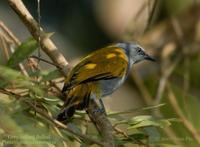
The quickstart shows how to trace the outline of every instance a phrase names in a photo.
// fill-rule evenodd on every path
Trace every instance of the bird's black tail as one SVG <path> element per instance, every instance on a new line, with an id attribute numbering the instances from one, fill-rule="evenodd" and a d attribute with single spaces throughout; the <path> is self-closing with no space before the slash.
<path id="1" fill-rule="evenodd" d="M 71 89 L 66 92 L 64 88 L 63 88 L 65 92 L 67 101 L 64 104 L 64 110 L 56 116 L 58 121 L 62 121 L 69 120 L 74 114 L 76 109 L 77 110 L 82 110 L 88 107 L 90 99 L 90 95 L 93 87 L 95 86 L 93 85 L 88 83 L 86 84 L 82 84 L 78 85 Z"/>

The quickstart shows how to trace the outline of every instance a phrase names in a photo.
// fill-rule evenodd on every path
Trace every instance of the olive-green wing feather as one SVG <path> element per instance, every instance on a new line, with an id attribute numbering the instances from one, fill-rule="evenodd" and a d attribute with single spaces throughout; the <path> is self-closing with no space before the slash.
<path id="1" fill-rule="evenodd" d="M 120 48 L 110 46 L 112 47 L 105 48 L 98 50 L 86 57 L 77 64 L 70 72 L 65 82 L 65 87 L 64 85 L 63 91 L 65 91 L 68 89 L 70 89 L 78 84 L 94 81 L 105 79 L 104 80 L 120 77 L 124 76 L 125 75 L 128 65 L 128 60 L 127 56 L 124 51 Z"/>

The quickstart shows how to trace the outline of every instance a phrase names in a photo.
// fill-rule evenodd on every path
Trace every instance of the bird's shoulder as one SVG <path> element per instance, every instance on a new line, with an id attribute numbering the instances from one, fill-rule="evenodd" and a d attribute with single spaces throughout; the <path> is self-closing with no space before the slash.
<path id="1" fill-rule="evenodd" d="M 95 81 L 103 79 L 105 80 L 114 78 L 121 77 L 125 74 L 128 67 L 128 58 L 124 50 L 121 48 L 114 46 L 108 46 L 108 47 L 97 50 L 92 53 L 81 60 L 70 72 L 65 82 L 66 83 L 68 83 L 68 88 L 69 88 L 73 85 L 79 84 L 85 82 Z"/>

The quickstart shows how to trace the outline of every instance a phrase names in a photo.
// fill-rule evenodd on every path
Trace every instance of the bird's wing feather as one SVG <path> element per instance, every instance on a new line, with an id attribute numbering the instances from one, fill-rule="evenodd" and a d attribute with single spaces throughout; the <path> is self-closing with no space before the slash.
<path id="1" fill-rule="evenodd" d="M 128 65 L 128 58 L 124 51 L 120 48 L 110 46 L 112 47 L 105 48 L 98 50 L 86 57 L 73 68 L 70 72 L 65 82 L 65 84 L 63 88 L 63 92 L 77 85 L 78 84 L 94 81 L 105 79 L 104 80 L 120 77 L 124 76 L 125 75 Z"/>

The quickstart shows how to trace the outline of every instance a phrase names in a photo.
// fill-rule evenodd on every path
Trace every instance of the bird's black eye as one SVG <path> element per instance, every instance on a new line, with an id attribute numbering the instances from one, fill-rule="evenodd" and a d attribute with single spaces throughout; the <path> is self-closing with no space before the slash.
<path id="1" fill-rule="evenodd" d="M 141 47 L 140 49 L 138 46 L 137 51 L 138 53 L 142 53 Z"/>
<path id="2" fill-rule="evenodd" d="M 144 51 L 140 48 L 138 46 L 138 51 L 137 49 L 138 54 L 143 55 L 144 55 Z"/>

